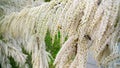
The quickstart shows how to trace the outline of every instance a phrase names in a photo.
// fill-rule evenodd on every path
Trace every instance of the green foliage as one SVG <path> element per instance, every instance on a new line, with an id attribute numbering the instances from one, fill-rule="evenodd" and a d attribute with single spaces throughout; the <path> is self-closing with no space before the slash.
<path id="1" fill-rule="evenodd" d="M 2 35 L 1 33 L 0 36 L 0 40 L 5 43 L 7 42 L 7 39 L 6 41 Z"/>
<path id="2" fill-rule="evenodd" d="M 60 31 L 58 31 L 58 33 L 55 37 L 53 45 L 52 42 L 52 36 L 51 38 L 50 33 L 48 29 L 45 39 L 46 46 L 46 50 L 51 54 L 54 59 L 51 59 L 51 62 L 49 62 L 49 67 L 51 68 L 55 68 L 53 65 L 54 60 L 57 54 L 60 49 Z"/>
<path id="3" fill-rule="evenodd" d="M 33 64 L 32 66 L 32 53 L 29 54 L 24 48 L 23 46 L 22 48 L 22 52 L 27 55 L 26 62 L 24 63 L 28 64 L 29 68 L 32 68 Z"/>
<path id="4" fill-rule="evenodd" d="M 14 58 L 10 56 L 10 57 L 7 58 L 9 59 L 11 66 L 11 68 L 19 68 L 19 64 L 16 63 L 18 62 L 15 62 Z"/>
<path id="5" fill-rule="evenodd" d="M 32 68 L 32 53 L 29 54 L 22 46 L 22 52 L 27 55 L 26 62 L 24 63 L 28 64 L 28 68 Z M 11 68 L 20 68 L 19 65 L 20 64 L 16 64 L 18 63 L 14 60 L 14 58 L 10 56 L 9 58 L 8 56 L 8 58 L 10 62 Z M 0 68 L 1 68 L 1 67 L 0 66 Z"/>
<path id="6" fill-rule="evenodd" d="M 50 2 L 50 0 L 45 0 L 45 2 Z"/>

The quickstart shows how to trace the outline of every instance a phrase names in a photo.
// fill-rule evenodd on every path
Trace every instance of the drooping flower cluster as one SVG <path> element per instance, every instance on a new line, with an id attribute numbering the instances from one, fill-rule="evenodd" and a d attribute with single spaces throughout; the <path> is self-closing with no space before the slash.
<path id="1" fill-rule="evenodd" d="M 99 65 L 107 65 L 108 63 L 116 58 L 120 58 L 120 55 L 117 49 L 117 44 L 120 38 L 120 1 L 118 0 L 54 0 L 50 2 L 39 5 L 41 6 L 30 8 L 25 8 L 21 11 L 19 13 L 15 12 L 5 16 L 1 21 L 0 19 L 0 33 L 4 40 L 0 40 L 0 45 L 1 51 L 0 55 L 2 58 L 0 61 L 2 64 L 6 64 L 1 66 L 6 66 L 6 68 L 9 68 L 9 61 L 6 56 L 11 56 L 15 58 L 15 60 L 23 66 L 25 62 L 26 57 L 27 56 L 23 54 L 21 50 L 23 46 L 30 54 L 32 51 L 32 58 L 33 68 L 48 68 L 49 54 L 45 49 L 45 41 L 44 43 L 46 33 L 49 28 L 53 40 L 59 29 L 61 33 L 61 44 L 63 44 L 61 49 L 58 53 L 55 60 L 54 65 L 56 65 L 56 68 L 84 68 L 86 67 L 87 57 L 88 51 L 91 51 Z M 64 44 L 64 42 L 66 35 L 68 39 Z M 5 53 L 2 52 L 2 51 L 4 47 Z M 6 62 L 3 61 L 6 59 Z"/>

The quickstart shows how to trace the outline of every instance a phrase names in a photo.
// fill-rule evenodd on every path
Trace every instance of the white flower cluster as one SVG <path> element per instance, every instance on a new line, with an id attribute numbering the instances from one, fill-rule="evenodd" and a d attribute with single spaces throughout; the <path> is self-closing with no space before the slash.
<path id="1" fill-rule="evenodd" d="M 1 52 L 0 56 L 3 57 L 9 56 L 15 57 L 15 60 L 19 63 L 23 64 L 26 62 L 22 59 L 24 59 L 27 57 L 21 52 L 21 48 L 24 47 L 29 53 L 32 52 L 32 58 L 33 68 L 48 68 L 49 54 L 45 49 L 45 41 L 44 43 L 46 33 L 49 28 L 49 30 L 53 40 L 58 31 L 62 32 L 61 33 L 61 44 L 63 44 L 61 49 L 58 53 L 55 60 L 54 65 L 56 65 L 56 68 L 86 68 L 87 57 L 88 51 L 91 51 L 99 65 L 107 65 L 108 63 L 116 58 L 120 58 L 120 54 L 115 50 L 118 50 L 116 46 L 117 46 L 118 41 L 120 38 L 120 0 L 53 0 L 50 2 L 44 3 L 37 7 L 29 8 L 24 8 L 23 10 L 18 13 L 15 12 L 5 16 L 6 17 L 1 20 L 0 21 L 0 33 L 3 37 L 5 41 L 4 43 L 3 39 L 0 43 Z M 6 53 L 2 55 L 2 48 L 8 48 L 3 50 L 7 50 Z M 68 39 L 64 44 L 64 42 L 65 38 L 67 35 Z M 6 66 L 10 64 L 8 62 L 8 64 Z M 3 62 L 1 59 L 0 61 Z M 20 57 L 22 58 L 17 58 Z"/>

